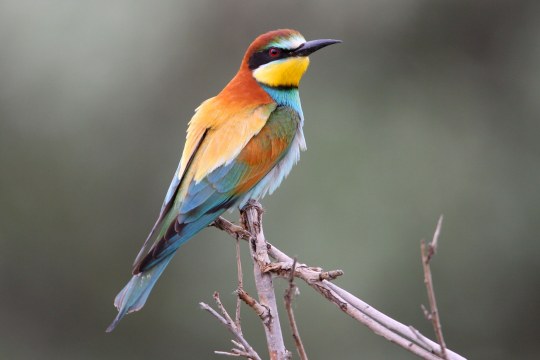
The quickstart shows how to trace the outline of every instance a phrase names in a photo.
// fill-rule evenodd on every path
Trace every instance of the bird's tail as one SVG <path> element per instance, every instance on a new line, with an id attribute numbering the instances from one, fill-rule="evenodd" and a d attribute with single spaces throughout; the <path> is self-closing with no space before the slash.
<path id="1" fill-rule="evenodd" d="M 174 252 L 165 257 L 151 268 L 136 275 L 134 275 L 125 287 L 118 294 L 115 299 L 114 305 L 118 309 L 118 313 L 115 319 L 109 326 L 105 332 L 109 332 L 113 331 L 121 319 L 128 314 L 140 310 L 144 305 L 153 287 L 172 258 L 175 252 Z"/>

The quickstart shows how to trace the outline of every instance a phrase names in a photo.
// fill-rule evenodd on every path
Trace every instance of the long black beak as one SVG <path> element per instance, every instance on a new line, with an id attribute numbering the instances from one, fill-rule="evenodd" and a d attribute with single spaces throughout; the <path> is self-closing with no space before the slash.
<path id="1" fill-rule="evenodd" d="M 292 52 L 293 56 L 307 56 L 316 51 L 327 46 L 338 43 L 342 42 L 341 40 L 327 39 L 321 39 L 317 40 L 314 40 L 306 42 Z"/>

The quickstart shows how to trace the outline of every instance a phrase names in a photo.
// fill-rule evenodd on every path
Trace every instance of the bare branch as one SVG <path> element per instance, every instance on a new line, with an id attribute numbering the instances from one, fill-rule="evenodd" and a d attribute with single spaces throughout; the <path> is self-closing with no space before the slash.
<path id="1" fill-rule="evenodd" d="M 440 351 L 440 347 L 437 343 L 426 337 L 417 331 L 412 331 L 410 327 L 403 324 L 393 319 L 351 294 L 347 291 L 332 283 L 328 282 L 326 285 L 331 289 L 337 293 L 340 297 L 371 318 L 372 318 L 390 330 L 418 343 L 427 350 L 431 352 L 436 351 Z M 464 360 L 464 358 L 457 354 L 452 352 L 452 355 L 451 359 L 460 360 Z"/>
<path id="2" fill-rule="evenodd" d="M 432 322 L 432 323 L 437 340 L 440 346 L 440 356 L 444 359 L 448 359 L 445 342 L 443 336 L 441 323 L 437 306 L 431 271 L 430 266 L 430 262 L 437 249 L 439 235 L 442 224 L 443 217 L 441 216 L 439 219 L 433 238 L 432 242 L 426 245 L 424 240 L 421 241 L 421 253 L 424 276 L 424 282 L 426 287 L 430 309 L 429 311 L 422 306 L 426 318 Z"/>
<path id="3" fill-rule="evenodd" d="M 421 342 L 424 346 L 427 349 L 431 352 L 433 353 L 434 351 L 430 346 L 424 339 L 424 337 L 420 334 L 418 330 L 412 326 L 409 326 L 409 328 L 416 336 L 419 342 Z"/>
<path id="4" fill-rule="evenodd" d="M 269 354 L 271 360 L 281 360 L 290 358 L 290 354 L 285 347 L 278 314 L 276 300 L 273 286 L 272 275 L 262 270 L 270 261 L 268 254 L 269 249 L 264 236 L 262 225 L 262 218 L 263 210 L 261 206 L 257 201 L 249 200 L 247 204 L 241 211 L 241 217 L 244 227 L 251 235 L 250 246 L 250 250 L 254 263 L 254 277 L 260 304 L 269 310 L 268 320 L 264 324 L 264 328 L 266 336 Z M 238 229 L 234 234 L 239 234 Z"/>
<path id="5" fill-rule="evenodd" d="M 233 348 L 230 352 L 215 352 L 223 355 L 234 356 L 243 356 L 250 359 L 257 360 L 262 360 L 245 339 L 222 304 L 218 294 L 220 293 L 214 292 L 214 299 L 222 315 L 221 315 L 206 303 L 200 302 L 199 304 L 201 308 L 207 311 L 222 323 L 236 338 L 238 342 L 233 342 L 237 348 Z"/>
<path id="6" fill-rule="evenodd" d="M 268 324 L 271 318 L 270 310 L 266 307 L 262 305 L 258 302 L 246 292 L 242 289 L 237 291 L 238 299 L 245 302 L 249 306 L 253 309 L 265 325 Z"/>
<path id="7" fill-rule="evenodd" d="M 237 288 L 237 292 L 243 291 L 243 276 L 241 260 L 240 243 L 239 237 L 236 240 L 236 249 L 237 271 L 238 281 Z M 236 304 L 235 323 L 240 333 L 242 333 L 241 324 L 241 300 L 238 296 Z"/>
<path id="8" fill-rule="evenodd" d="M 428 263 L 429 263 L 433 255 L 435 255 L 437 251 L 438 245 L 438 240 L 440 235 L 442 224 L 443 219 L 443 215 L 441 215 L 438 220 L 436 228 L 433 237 L 432 241 L 429 245 L 429 255 L 427 259 L 426 259 Z"/>
<path id="9" fill-rule="evenodd" d="M 215 351 L 213 352 L 217 355 L 221 355 L 235 357 L 239 357 L 242 356 L 236 353 L 229 352 L 223 351 Z"/>
<path id="10" fill-rule="evenodd" d="M 223 315 L 226 320 L 228 324 L 234 324 L 234 322 L 224 307 L 220 299 L 219 294 L 216 290 L 213 295 L 214 300 L 216 303 L 218 307 L 218 308 Z"/>
<path id="11" fill-rule="evenodd" d="M 344 272 L 341 270 L 333 270 L 331 271 L 321 272 L 319 276 L 320 281 L 325 280 L 333 280 L 340 276 L 344 275 Z"/>
<path id="12" fill-rule="evenodd" d="M 424 359 L 433 360 L 440 360 L 440 357 L 433 354 L 419 344 L 416 343 L 398 333 L 394 332 L 361 311 L 341 297 L 335 292 L 330 289 L 328 285 L 330 282 L 324 280 L 322 284 L 314 284 L 314 288 L 327 299 L 339 308 L 345 313 L 358 321 L 367 327 L 375 333 L 413 353 Z"/>
<path id="13" fill-rule="evenodd" d="M 252 359 L 251 355 L 247 352 L 245 350 L 244 346 L 240 343 L 234 340 L 230 340 L 236 347 L 237 348 L 233 348 L 230 352 L 224 351 L 214 351 L 215 354 L 233 357 L 245 357 L 249 359 Z"/>
<path id="14" fill-rule="evenodd" d="M 213 226 L 219 229 L 224 231 L 236 239 L 241 239 L 249 241 L 252 239 L 252 235 L 248 231 L 242 227 L 233 223 L 222 217 L 218 217 L 217 219 L 208 226 Z"/>
<path id="15" fill-rule="evenodd" d="M 294 282 L 294 275 L 296 267 L 297 260 L 295 256 L 290 272 L 289 279 L 289 286 L 285 292 L 284 298 L 285 302 L 285 305 L 290 324 L 292 331 L 292 335 L 295 342 L 296 347 L 301 360 L 307 360 L 308 358 L 302 341 L 299 333 L 294 314 L 292 307 L 292 302 L 294 295 L 298 290 Z"/>
<path id="16" fill-rule="evenodd" d="M 297 264 L 293 275 L 301 279 L 347 314 L 363 324 L 379 335 L 384 337 L 411 352 L 425 359 L 444 359 L 439 355 L 442 349 L 440 345 L 421 334 L 415 329 L 401 323 L 384 314 L 345 290 L 329 281 L 344 273 L 340 270 L 335 270 L 326 272 L 317 267 L 310 267 L 304 264 Z M 265 271 L 272 272 L 280 277 L 289 278 L 294 260 L 273 245 L 267 243 L 268 254 L 278 262 L 265 265 Z M 242 228 L 220 217 L 214 226 L 227 232 L 235 238 L 241 238 L 249 241 L 250 236 L 241 231 Z M 460 355 L 446 348 L 447 360 L 466 360 Z"/>

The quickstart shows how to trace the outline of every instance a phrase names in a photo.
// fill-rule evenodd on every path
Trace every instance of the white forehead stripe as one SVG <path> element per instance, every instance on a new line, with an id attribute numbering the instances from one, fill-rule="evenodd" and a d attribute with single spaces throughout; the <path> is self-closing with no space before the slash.
<path id="1" fill-rule="evenodd" d="M 280 38 L 275 40 L 270 43 L 269 42 L 269 46 L 274 46 L 286 49 L 295 49 L 307 41 L 305 39 L 302 35 L 298 34 L 295 34 L 287 38 Z"/>

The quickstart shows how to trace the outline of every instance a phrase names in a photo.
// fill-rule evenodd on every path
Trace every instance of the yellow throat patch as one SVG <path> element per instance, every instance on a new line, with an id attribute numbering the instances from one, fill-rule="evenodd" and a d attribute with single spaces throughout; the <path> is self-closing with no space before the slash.
<path id="1" fill-rule="evenodd" d="M 290 57 L 281 60 L 277 60 L 258 67 L 253 73 L 254 78 L 260 83 L 273 87 L 286 86 L 291 86 L 298 87 L 299 84 L 302 77 L 309 65 L 309 57 Z"/>

